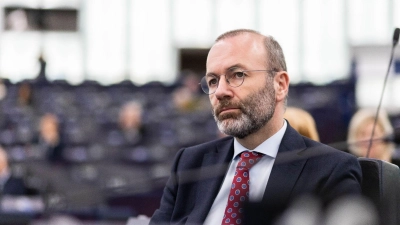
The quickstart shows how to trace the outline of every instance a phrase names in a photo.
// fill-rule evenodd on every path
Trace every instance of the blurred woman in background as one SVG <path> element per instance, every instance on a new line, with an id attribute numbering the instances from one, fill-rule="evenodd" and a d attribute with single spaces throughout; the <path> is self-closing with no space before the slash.
<path id="1" fill-rule="evenodd" d="M 393 128 L 389 119 L 387 112 L 384 110 L 380 110 L 376 123 L 374 132 L 374 136 L 372 138 L 372 143 L 370 144 L 371 137 L 374 125 L 376 114 L 376 109 L 371 109 L 365 108 L 357 111 L 353 116 L 350 122 L 348 132 L 348 138 L 347 140 L 350 152 L 355 155 L 361 157 L 366 157 L 368 153 L 368 149 L 370 147 L 369 158 L 373 158 L 383 160 L 390 162 L 392 161 L 392 156 L 395 147 L 393 143 L 387 142 L 382 140 L 393 133 Z"/>
<path id="2" fill-rule="evenodd" d="M 315 121 L 311 114 L 308 112 L 302 109 L 294 107 L 287 107 L 287 108 L 284 114 L 284 118 L 288 121 L 290 125 L 302 135 L 316 141 L 319 141 L 319 137 Z"/>

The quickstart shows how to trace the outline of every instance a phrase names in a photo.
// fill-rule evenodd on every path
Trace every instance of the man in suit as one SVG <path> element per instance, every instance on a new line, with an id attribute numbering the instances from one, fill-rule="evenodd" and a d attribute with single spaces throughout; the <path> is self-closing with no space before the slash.
<path id="1" fill-rule="evenodd" d="M 9 166 L 8 161 L 8 157 L 6 151 L 0 145 L 0 195 L 4 196 L 5 195 L 12 195 L 16 196 L 23 195 L 27 195 L 29 194 L 29 190 L 26 186 L 24 180 L 21 178 L 12 176 Z"/>
<path id="2" fill-rule="evenodd" d="M 150 224 L 234 224 L 242 222 L 236 213 L 228 216 L 235 217 L 235 221 L 227 220 L 225 216 L 229 213 L 231 201 L 234 197 L 230 189 L 235 189 L 235 179 L 237 182 L 238 162 L 242 162 L 242 152 L 247 151 L 262 156 L 254 166 L 249 169 L 249 194 L 240 198 L 245 203 L 240 203 L 238 213 L 242 213 L 246 202 L 262 202 L 263 214 L 272 218 L 282 211 L 292 200 L 303 195 L 315 195 L 327 204 L 339 197 L 352 194 L 361 195 L 361 169 L 355 157 L 304 137 L 297 133 L 283 117 L 285 110 L 289 84 L 289 78 L 283 53 L 281 47 L 272 37 L 263 35 L 253 30 L 235 30 L 223 34 L 217 38 L 208 55 L 206 66 L 207 72 L 201 83 L 202 90 L 209 95 L 214 117 L 220 130 L 230 136 L 214 141 L 183 149 L 178 152 L 172 168 L 172 173 L 165 187 L 160 207 L 153 215 Z M 245 218 L 245 213 L 238 215 Z"/>

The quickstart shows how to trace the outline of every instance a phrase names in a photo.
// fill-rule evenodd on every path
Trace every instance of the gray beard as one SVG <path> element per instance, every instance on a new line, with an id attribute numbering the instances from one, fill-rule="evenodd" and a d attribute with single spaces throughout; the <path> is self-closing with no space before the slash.
<path id="1" fill-rule="evenodd" d="M 273 116 L 276 104 L 275 97 L 275 92 L 272 81 L 268 80 L 266 87 L 252 94 L 242 101 L 240 102 L 230 102 L 227 100 L 222 100 L 217 108 L 220 108 L 226 106 L 236 106 L 241 110 L 241 114 L 233 113 L 226 113 L 222 115 L 217 116 L 214 108 L 213 115 L 218 127 L 221 132 L 241 139 L 260 130 L 264 125 L 268 123 Z"/>

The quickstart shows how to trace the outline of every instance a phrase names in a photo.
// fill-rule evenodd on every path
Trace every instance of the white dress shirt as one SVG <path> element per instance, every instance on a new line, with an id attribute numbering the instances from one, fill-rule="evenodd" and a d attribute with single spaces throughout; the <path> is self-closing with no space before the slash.
<path id="1" fill-rule="evenodd" d="M 284 123 L 281 129 L 254 149 L 250 151 L 256 151 L 264 154 L 260 161 L 251 168 L 250 173 L 250 187 L 249 200 L 254 201 L 261 200 L 265 191 L 276 156 L 282 139 L 287 127 L 286 121 L 284 119 Z M 225 210 L 232 182 L 238 161 L 240 160 L 239 154 L 244 151 L 248 151 L 249 150 L 245 148 L 234 138 L 234 155 L 220 190 L 214 202 L 204 223 L 204 225 L 212 225 L 221 224 Z"/>

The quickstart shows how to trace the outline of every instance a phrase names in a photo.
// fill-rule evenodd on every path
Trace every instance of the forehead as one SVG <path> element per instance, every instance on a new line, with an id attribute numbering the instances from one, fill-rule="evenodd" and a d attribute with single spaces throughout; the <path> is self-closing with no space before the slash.
<path id="1" fill-rule="evenodd" d="M 371 132 L 374 127 L 374 118 L 366 118 L 365 120 L 361 121 L 361 122 L 358 127 L 358 132 Z M 383 127 L 382 122 L 378 120 L 375 127 L 375 132 L 383 132 Z"/>
<path id="2" fill-rule="evenodd" d="M 261 69 L 265 68 L 266 60 L 266 50 L 264 44 L 264 40 L 263 36 L 249 33 L 245 33 L 233 37 L 229 37 L 219 41 L 213 45 L 209 52 L 207 59 L 206 68 L 207 66 L 207 72 L 219 73 L 224 71 L 234 65 L 243 65 L 244 69 Z"/>

